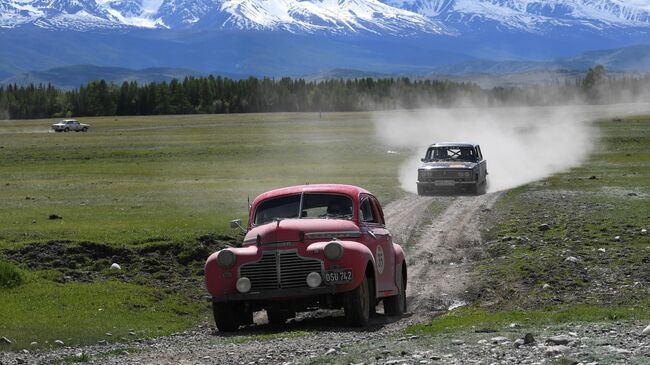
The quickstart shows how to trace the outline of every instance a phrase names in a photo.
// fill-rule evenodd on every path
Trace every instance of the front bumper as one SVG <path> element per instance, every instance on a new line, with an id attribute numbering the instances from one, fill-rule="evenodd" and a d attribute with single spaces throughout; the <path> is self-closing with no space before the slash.
<path id="1" fill-rule="evenodd" d="M 469 188 L 475 186 L 476 181 L 470 180 L 466 181 L 466 180 L 461 181 L 453 180 L 434 180 L 432 181 L 417 181 L 417 186 L 423 188 L 427 190 L 450 189 L 459 188 Z"/>
<path id="2" fill-rule="evenodd" d="M 310 297 L 330 294 L 334 294 L 338 291 L 336 285 L 331 285 L 315 288 L 302 288 L 280 289 L 265 291 L 261 292 L 237 293 L 226 294 L 218 297 L 212 297 L 212 302 L 223 302 L 246 301 L 255 301 L 277 299 L 290 299 L 304 297 Z"/>

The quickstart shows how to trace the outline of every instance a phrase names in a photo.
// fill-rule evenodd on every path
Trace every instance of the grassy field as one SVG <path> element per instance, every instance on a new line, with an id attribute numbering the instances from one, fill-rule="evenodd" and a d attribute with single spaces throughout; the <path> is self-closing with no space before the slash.
<path id="1" fill-rule="evenodd" d="M 378 194 L 382 200 L 390 200 L 398 193 L 396 169 L 403 157 L 386 153 L 387 149 L 376 141 L 370 114 L 325 114 L 322 120 L 315 114 L 247 114 L 249 115 L 110 118 L 90 118 L 82 120 L 93 125 L 90 133 L 46 133 L 51 120 L 0 122 L 0 201 L 0 221 L 7 222 L 0 227 L 0 245 L 8 247 L 30 242 L 43 242 L 56 239 L 131 244 L 144 242 L 194 240 L 200 233 L 227 232 L 228 220 L 246 215 L 247 199 L 269 189 L 294 184 L 328 182 L 360 184 Z M 47 219 L 52 213 L 64 218 L 57 220 Z"/>
<path id="2" fill-rule="evenodd" d="M 247 200 L 268 189 L 301 183 L 336 182 L 358 184 L 376 193 L 384 204 L 402 195 L 396 173 L 406 154 L 392 154 L 375 136 L 371 113 L 343 114 L 283 114 L 110 118 L 83 119 L 93 127 L 89 133 L 54 134 L 47 131 L 51 120 L 0 122 L 0 336 L 10 337 L 12 345 L 0 345 L 0 350 L 28 348 L 33 341 L 46 348 L 58 339 L 72 345 L 154 336 L 173 332 L 209 318 L 208 304 L 203 301 L 202 264 L 209 251 L 239 239 L 227 228 L 229 219 L 245 217 Z M 503 195 L 486 223 L 489 256 L 480 268 L 481 297 L 474 308 L 459 309 L 435 324 L 411 329 L 419 333 L 434 333 L 441 329 L 465 328 L 468 321 L 501 322 L 541 316 L 553 324 L 571 316 L 591 320 L 648 318 L 650 235 L 640 233 L 650 221 L 650 117 L 598 122 L 603 135 L 598 152 L 583 166 L 513 190 Z M 121 272 L 111 271 L 108 266 L 116 260 L 123 265 Z M 580 260 L 577 264 L 565 261 L 570 255 Z M 540 224 L 549 224 L 549 230 L 540 231 Z M 48 219 L 51 214 L 63 219 Z"/>
<path id="3" fill-rule="evenodd" d="M 110 118 L 86 118 L 81 121 L 92 125 L 89 133 L 51 133 L 48 129 L 53 120 L 0 121 L 0 254 L 11 259 L 12 264 L 0 263 L 0 335 L 13 339 L 12 349 L 27 347 L 33 341 L 48 347 L 56 338 L 68 343 L 94 343 L 101 339 L 116 341 L 132 328 L 142 337 L 172 332 L 208 316 L 208 306 L 200 297 L 204 292 L 201 277 L 202 264 L 211 250 L 229 240 L 222 234 L 235 235 L 228 227 L 229 219 L 246 218 L 247 200 L 266 190 L 294 184 L 327 182 L 359 184 L 376 193 L 384 203 L 402 194 L 395 172 L 405 155 L 387 154 L 388 148 L 376 140 L 371 114 L 351 114 L 267 114 Z M 119 275 L 108 268 L 114 259 L 124 265 Z M 64 323 L 84 323 L 84 330 L 74 333 Z M 110 311 L 99 312 L 100 303 L 111 304 Z M 49 219 L 52 214 L 63 219 Z"/>
<path id="4" fill-rule="evenodd" d="M 597 125 L 602 132 L 599 148 L 582 166 L 506 192 L 497 203 L 485 225 L 485 238 L 488 242 L 487 258 L 481 262 L 477 278 L 479 295 L 472 307 L 457 309 L 429 323 L 411 328 L 412 332 L 435 334 L 441 332 L 464 330 L 471 327 L 499 327 L 514 322 L 536 325 L 569 322 L 588 322 L 650 319 L 650 235 L 645 231 L 650 228 L 650 115 L 630 118 L 598 121 Z"/>

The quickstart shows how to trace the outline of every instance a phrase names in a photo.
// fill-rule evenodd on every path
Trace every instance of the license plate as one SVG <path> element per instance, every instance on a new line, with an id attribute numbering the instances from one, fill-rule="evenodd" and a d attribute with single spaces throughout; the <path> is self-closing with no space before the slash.
<path id="1" fill-rule="evenodd" d="M 435 182 L 434 180 L 434 185 L 439 186 L 454 186 L 455 184 L 456 183 L 452 180 L 436 180 Z"/>
<path id="2" fill-rule="evenodd" d="M 328 284 L 336 284 L 347 283 L 351 282 L 353 277 L 352 273 L 352 269 L 341 269 L 337 270 L 330 270 L 326 271 L 325 276 L 325 282 Z"/>

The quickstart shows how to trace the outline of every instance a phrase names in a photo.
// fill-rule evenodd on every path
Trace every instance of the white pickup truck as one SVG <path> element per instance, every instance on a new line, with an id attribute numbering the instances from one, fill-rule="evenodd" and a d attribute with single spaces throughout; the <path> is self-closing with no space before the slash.
<path id="1" fill-rule="evenodd" d="M 76 120 L 72 119 L 66 119 L 52 125 L 51 128 L 56 132 L 67 132 L 72 131 L 79 132 L 79 131 L 83 132 L 87 132 L 90 126 L 91 125 L 81 123 Z"/>

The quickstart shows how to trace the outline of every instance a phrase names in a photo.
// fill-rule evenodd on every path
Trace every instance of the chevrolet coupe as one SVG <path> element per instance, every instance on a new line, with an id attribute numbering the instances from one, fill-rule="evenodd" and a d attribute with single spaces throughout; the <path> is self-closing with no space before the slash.
<path id="1" fill-rule="evenodd" d="M 366 326 L 379 303 L 383 303 L 384 313 L 389 316 L 398 316 L 406 311 L 407 270 L 405 257 L 401 247 L 392 241 L 392 237 L 385 225 L 384 214 L 376 197 L 364 189 L 350 185 L 323 184 L 287 187 L 263 193 L 251 202 L 246 229 L 239 219 L 231 222 L 233 229 L 238 227 L 246 232 L 242 247 L 224 249 L 212 254 L 205 263 L 205 282 L 212 299 L 214 319 L 219 331 L 233 331 L 253 321 L 253 312 L 265 309 L 270 324 L 283 324 L 298 312 L 320 308 L 335 309 L 343 308 L 347 324 L 354 326 Z"/>

